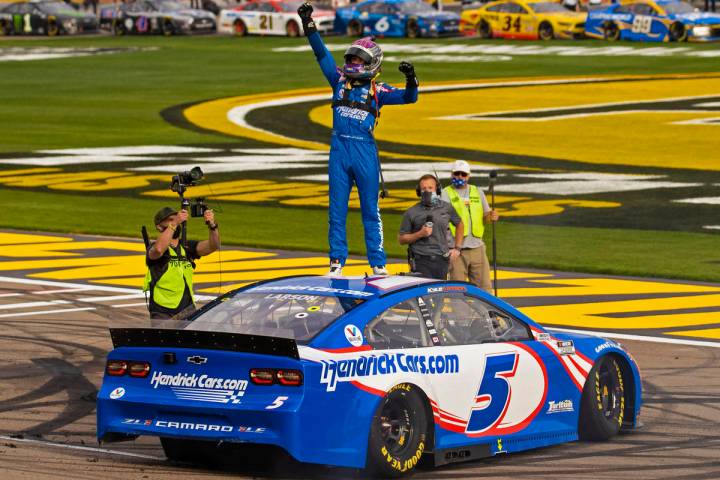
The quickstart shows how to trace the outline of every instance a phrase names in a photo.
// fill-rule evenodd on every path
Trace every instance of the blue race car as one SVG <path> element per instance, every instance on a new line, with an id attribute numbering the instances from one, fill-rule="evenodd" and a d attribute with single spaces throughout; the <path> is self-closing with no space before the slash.
<path id="1" fill-rule="evenodd" d="M 337 33 L 352 36 L 374 35 L 375 36 L 416 38 L 421 37 L 433 37 L 459 35 L 460 16 L 452 12 L 440 12 L 429 5 L 419 0 L 369 0 L 349 6 L 337 9 L 335 18 L 334 29 Z"/>
<path id="2" fill-rule="evenodd" d="M 720 14 L 699 12 L 690 4 L 684 1 L 672 0 L 658 0 L 656 1 L 633 1 L 614 4 L 606 8 L 590 10 L 586 22 L 586 35 L 591 38 L 602 38 L 613 41 L 618 40 L 653 41 L 659 42 L 678 41 L 696 41 L 703 42 L 720 40 Z"/>
<path id="3" fill-rule="evenodd" d="M 409 276 L 368 277 L 292 277 L 254 284 L 219 297 L 186 321 L 168 321 L 155 328 L 110 328 L 114 349 L 108 355 L 105 374 L 97 402 L 97 438 L 103 442 L 130 440 L 142 435 L 158 436 L 169 459 L 188 461 L 210 460 L 219 446 L 248 449 L 264 445 L 282 449 L 301 462 L 370 469 L 384 476 L 398 476 L 412 472 L 422 456 L 437 465 L 492 456 L 582 439 L 608 439 L 622 430 L 637 428 L 641 403 L 641 380 L 637 364 L 619 343 L 599 337 L 549 332 L 506 303 L 467 283 L 426 280 Z"/>

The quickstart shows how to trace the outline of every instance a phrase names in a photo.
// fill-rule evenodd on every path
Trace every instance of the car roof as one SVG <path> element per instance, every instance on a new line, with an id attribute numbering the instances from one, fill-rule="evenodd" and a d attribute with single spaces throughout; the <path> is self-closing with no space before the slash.
<path id="1" fill-rule="evenodd" d="M 241 290 L 245 293 L 264 292 L 293 293 L 303 293 L 366 299 L 376 298 L 395 291 L 428 283 L 436 283 L 436 280 L 419 277 L 398 275 L 399 276 L 378 276 L 366 277 L 362 276 L 348 277 L 308 276 L 288 277 L 264 282 L 248 286 Z"/>

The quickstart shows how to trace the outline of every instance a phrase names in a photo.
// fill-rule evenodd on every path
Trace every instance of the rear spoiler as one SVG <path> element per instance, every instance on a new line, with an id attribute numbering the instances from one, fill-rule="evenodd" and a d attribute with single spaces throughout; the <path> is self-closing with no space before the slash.
<path id="1" fill-rule="evenodd" d="M 164 347 L 189 348 L 232 351 L 290 357 L 299 360 L 299 356 L 296 341 L 292 339 L 265 336 L 234 333 L 191 330 L 161 329 L 129 328 L 110 328 L 110 334 L 114 347 Z"/>

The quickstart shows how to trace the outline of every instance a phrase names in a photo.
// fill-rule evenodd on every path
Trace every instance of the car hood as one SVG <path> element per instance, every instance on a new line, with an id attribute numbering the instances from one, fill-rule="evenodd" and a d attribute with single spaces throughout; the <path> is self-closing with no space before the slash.
<path id="1" fill-rule="evenodd" d="M 194 9 L 184 9 L 171 12 L 176 15 L 195 18 L 216 18 L 213 14 L 204 10 Z"/>
<path id="2" fill-rule="evenodd" d="M 406 16 L 415 16 L 422 19 L 429 20 L 437 21 L 454 20 L 458 20 L 461 18 L 458 14 L 451 12 L 433 12 L 431 13 L 423 13 L 418 15 L 414 15 L 410 14 Z"/>
<path id="3" fill-rule="evenodd" d="M 587 12 L 569 12 L 550 12 L 538 14 L 538 16 L 544 17 L 548 17 L 553 19 L 559 21 L 565 20 L 570 22 L 586 20 L 587 16 Z"/>
<path id="4" fill-rule="evenodd" d="M 679 20 L 684 23 L 693 24 L 720 24 L 720 15 L 715 13 L 703 12 L 692 12 L 694 13 L 680 14 L 668 15 L 669 18 Z"/>

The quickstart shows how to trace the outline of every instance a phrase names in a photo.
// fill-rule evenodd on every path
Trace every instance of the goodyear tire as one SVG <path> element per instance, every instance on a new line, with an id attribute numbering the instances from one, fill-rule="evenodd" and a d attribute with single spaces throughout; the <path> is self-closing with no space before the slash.
<path id="1" fill-rule="evenodd" d="M 167 18 L 163 20 L 162 27 L 162 34 L 165 36 L 171 36 L 175 35 L 176 31 L 176 29 L 171 19 Z"/>
<path id="2" fill-rule="evenodd" d="M 347 36 L 360 37 L 363 32 L 363 26 L 361 22 L 357 20 L 352 20 L 347 27 Z"/>
<path id="3" fill-rule="evenodd" d="M 243 21 L 241 20 L 236 20 L 233 26 L 234 35 L 239 37 L 246 36 L 247 34 L 247 28 Z"/>
<path id="4" fill-rule="evenodd" d="M 118 36 L 122 36 L 126 34 L 127 34 L 127 30 L 122 19 L 114 19 L 112 25 L 112 31 L 114 35 Z"/>
<path id="5" fill-rule="evenodd" d="M 286 27 L 286 33 L 288 37 L 296 37 L 300 36 L 300 29 L 298 25 L 295 21 L 291 20 L 287 22 Z"/>
<path id="6" fill-rule="evenodd" d="M 399 477 L 413 471 L 419 462 L 426 447 L 428 424 L 428 419 L 425 406 L 422 398 L 416 387 L 409 384 L 400 384 L 390 390 L 381 402 L 372 420 L 368 449 L 367 467 L 372 473 L 385 477 Z"/>
<path id="7" fill-rule="evenodd" d="M 483 20 L 478 24 L 477 29 L 477 33 L 480 39 L 488 39 L 492 38 L 492 31 L 489 24 L 484 20 Z"/>
<path id="8" fill-rule="evenodd" d="M 52 37 L 53 36 L 58 36 L 60 32 L 59 26 L 55 20 L 49 20 L 47 26 L 47 35 Z"/>
<path id="9" fill-rule="evenodd" d="M 0 20 L 0 36 L 6 36 L 11 34 L 10 26 L 9 23 L 4 20 Z"/>
<path id="10" fill-rule="evenodd" d="M 619 27 L 613 22 L 609 22 L 603 27 L 603 32 L 605 39 L 611 41 L 615 41 L 619 40 L 621 35 Z"/>
<path id="11" fill-rule="evenodd" d="M 688 35 L 687 30 L 683 24 L 679 22 L 676 22 L 671 25 L 670 24 L 669 33 L 671 41 L 682 42 L 687 41 Z"/>
<path id="12" fill-rule="evenodd" d="M 420 28 L 416 18 L 411 18 L 407 20 L 406 30 L 406 34 L 407 38 L 418 38 L 420 35 Z"/>
<path id="13" fill-rule="evenodd" d="M 625 395 L 622 371 L 617 359 L 610 356 L 604 356 L 597 361 L 591 370 L 584 387 L 582 395 L 578 430 L 581 438 L 587 440 L 606 440 L 617 434 L 622 426 L 625 404 Z"/>
<path id="14" fill-rule="evenodd" d="M 162 447 L 167 458 L 172 461 L 202 464 L 209 464 L 213 462 L 218 446 L 217 442 L 160 437 Z"/>
<path id="15" fill-rule="evenodd" d="M 539 39 L 545 41 L 552 40 L 554 37 L 554 33 L 553 28 L 551 24 L 547 22 L 544 22 L 539 25 L 538 29 L 538 33 Z"/>

